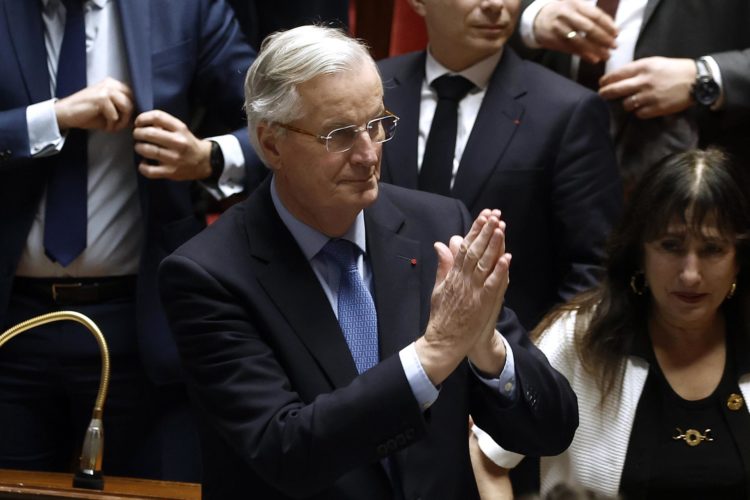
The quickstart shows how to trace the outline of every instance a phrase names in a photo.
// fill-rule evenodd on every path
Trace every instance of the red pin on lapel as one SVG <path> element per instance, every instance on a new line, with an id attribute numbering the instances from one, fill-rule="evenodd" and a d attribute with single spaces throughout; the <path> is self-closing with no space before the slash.
<path id="1" fill-rule="evenodd" d="M 400 258 L 409 261 L 412 267 L 416 266 L 417 264 L 417 259 L 415 258 L 411 258 L 399 255 L 398 256 L 396 256 Z"/>

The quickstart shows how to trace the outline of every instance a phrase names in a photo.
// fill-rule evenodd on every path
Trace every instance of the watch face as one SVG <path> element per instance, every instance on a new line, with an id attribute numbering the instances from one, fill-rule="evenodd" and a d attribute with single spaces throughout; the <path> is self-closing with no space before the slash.
<path id="1" fill-rule="evenodd" d="M 700 76 L 696 81 L 693 87 L 692 92 L 693 97 L 698 104 L 705 106 L 710 106 L 715 103 L 719 96 L 720 90 L 718 85 L 710 76 Z"/>

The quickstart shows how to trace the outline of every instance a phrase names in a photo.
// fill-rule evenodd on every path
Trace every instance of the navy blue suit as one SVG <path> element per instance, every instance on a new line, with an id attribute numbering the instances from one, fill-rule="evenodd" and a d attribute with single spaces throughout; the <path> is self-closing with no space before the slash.
<path id="1" fill-rule="evenodd" d="M 248 185 L 254 184 L 265 174 L 249 144 L 242 108 L 244 74 L 254 59 L 254 53 L 244 40 L 230 8 L 222 1 L 200 0 L 117 0 L 125 53 L 135 101 L 135 114 L 159 108 L 188 124 L 198 102 L 210 113 L 222 117 L 227 130 L 235 130 L 248 164 Z M 48 177 L 49 161 L 30 157 L 25 110 L 27 106 L 51 98 L 40 1 L 0 0 L 0 103 L 0 310 L 0 325 L 7 325 L 10 319 L 7 315 L 15 271 Z M 176 350 L 156 292 L 156 268 L 164 257 L 203 228 L 204 223 L 194 212 L 190 183 L 148 179 L 138 175 L 138 187 L 144 230 L 144 243 L 141 254 L 134 314 L 138 354 L 152 383 L 161 386 L 179 382 L 181 377 Z M 134 152 L 132 168 L 136 169 L 139 159 Z"/>
<path id="2" fill-rule="evenodd" d="M 377 201 L 364 211 L 368 258 L 372 271 L 381 362 L 359 376 L 338 322 L 322 288 L 309 263 L 272 205 L 269 182 L 265 182 L 244 202 L 232 208 L 214 224 L 180 248 L 163 262 L 159 274 L 164 304 L 177 341 L 200 422 L 204 462 L 203 497 L 213 499 L 249 498 L 268 499 L 307 498 L 334 500 L 416 499 L 472 499 L 478 497 L 468 455 L 467 420 L 469 413 L 506 448 L 533 454 L 556 454 L 567 447 L 577 425 L 577 406 L 569 385 L 532 344 L 506 307 L 498 327 L 513 347 L 519 398 L 512 404 L 503 404 L 497 393 L 479 380 L 464 361 L 443 383 L 437 401 L 425 412 L 418 406 L 399 360 L 398 351 L 416 339 L 427 325 L 437 263 L 433 244 L 466 232 L 471 218 L 458 200 L 381 184 Z M 390 478 L 380 460 L 390 456 Z"/>
<path id="3" fill-rule="evenodd" d="M 510 273 L 511 282 L 505 301 L 530 330 L 547 310 L 597 282 L 604 241 L 620 211 L 622 194 L 611 141 L 608 135 L 608 113 L 604 102 L 593 93 L 536 64 L 522 60 L 507 46 L 490 81 L 462 157 L 452 191 L 453 196 L 463 201 L 474 217 L 484 208 L 500 208 L 507 223 L 507 249 L 513 256 Z M 417 52 L 383 60 L 378 63 L 384 84 L 386 107 L 401 118 L 396 135 L 383 150 L 382 181 L 417 189 L 417 143 L 420 107 L 420 94 L 425 72 L 425 52 Z"/>

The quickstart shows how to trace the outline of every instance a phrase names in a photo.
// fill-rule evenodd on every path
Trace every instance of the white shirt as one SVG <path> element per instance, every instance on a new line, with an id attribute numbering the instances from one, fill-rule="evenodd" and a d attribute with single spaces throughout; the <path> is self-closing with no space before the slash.
<path id="1" fill-rule="evenodd" d="M 451 188 L 453 186 L 461 158 L 488 87 L 489 81 L 502 55 L 502 50 L 491 56 L 458 73 L 453 72 L 441 65 L 431 54 L 428 49 L 426 60 L 425 71 L 425 78 L 422 85 L 420 108 L 417 163 L 419 171 L 421 168 L 426 144 L 438 101 L 437 92 L 429 84 L 445 74 L 460 75 L 471 81 L 477 87 L 471 91 L 458 103 L 458 124 L 451 182 Z"/>
<path id="2" fill-rule="evenodd" d="M 115 133 L 111 133 L 95 130 L 89 131 L 88 148 L 88 209 L 87 248 L 67 268 L 51 261 L 45 256 L 43 243 L 46 194 L 42 198 L 20 260 L 16 275 L 30 277 L 60 277 L 65 276 L 86 277 L 137 274 L 143 235 L 137 185 L 137 171 L 133 163 L 134 147 L 131 128 Z M 87 83 L 96 83 L 108 76 L 130 85 L 131 81 L 120 27 L 119 16 L 115 3 L 110 0 L 87 0 L 84 4 L 86 31 Z M 58 153 L 64 144 L 55 116 L 53 99 L 27 107 L 27 114 L 31 153 L 35 158 Z M 45 28 L 45 43 L 51 95 L 55 94 L 58 59 L 65 26 L 65 9 L 60 0 L 42 0 L 42 16 Z"/>
<path id="3" fill-rule="evenodd" d="M 42 198 L 21 256 L 16 275 L 27 277 L 89 277 L 137 274 L 143 240 L 143 226 L 137 184 L 137 170 L 133 163 L 134 145 L 131 127 L 114 133 L 95 130 L 89 131 L 88 148 L 88 201 L 87 248 L 69 266 L 63 267 L 45 257 L 43 244 L 46 195 Z M 110 77 L 130 86 L 131 82 L 118 10 L 115 2 L 108 0 L 85 0 L 84 7 L 86 32 L 87 84 L 94 84 Z M 58 127 L 54 109 L 55 98 L 29 106 L 26 113 L 31 155 L 36 158 L 60 153 L 65 140 Z M 65 26 L 65 8 L 60 0 L 42 0 L 42 15 L 45 31 L 44 35 L 51 95 L 55 95 L 58 60 Z M 227 196 L 241 191 L 244 174 L 244 157 L 238 141 L 234 136 L 228 135 L 213 138 L 221 147 L 225 160 L 225 168 L 216 189 L 208 189 L 216 197 Z"/>

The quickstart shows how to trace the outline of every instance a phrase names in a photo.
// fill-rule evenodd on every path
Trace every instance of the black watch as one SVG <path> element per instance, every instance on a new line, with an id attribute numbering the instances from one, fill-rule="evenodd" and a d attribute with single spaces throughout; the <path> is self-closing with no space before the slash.
<path id="1" fill-rule="evenodd" d="M 211 175 L 205 180 L 209 182 L 217 183 L 224 169 L 224 158 L 222 150 L 218 143 L 214 141 L 210 141 L 211 143 L 210 159 Z"/>
<path id="2" fill-rule="evenodd" d="M 691 96 L 698 105 L 704 108 L 710 108 L 716 103 L 720 95 L 720 87 L 714 79 L 708 64 L 702 57 L 695 61 L 697 72 L 696 79 L 691 88 Z"/>

